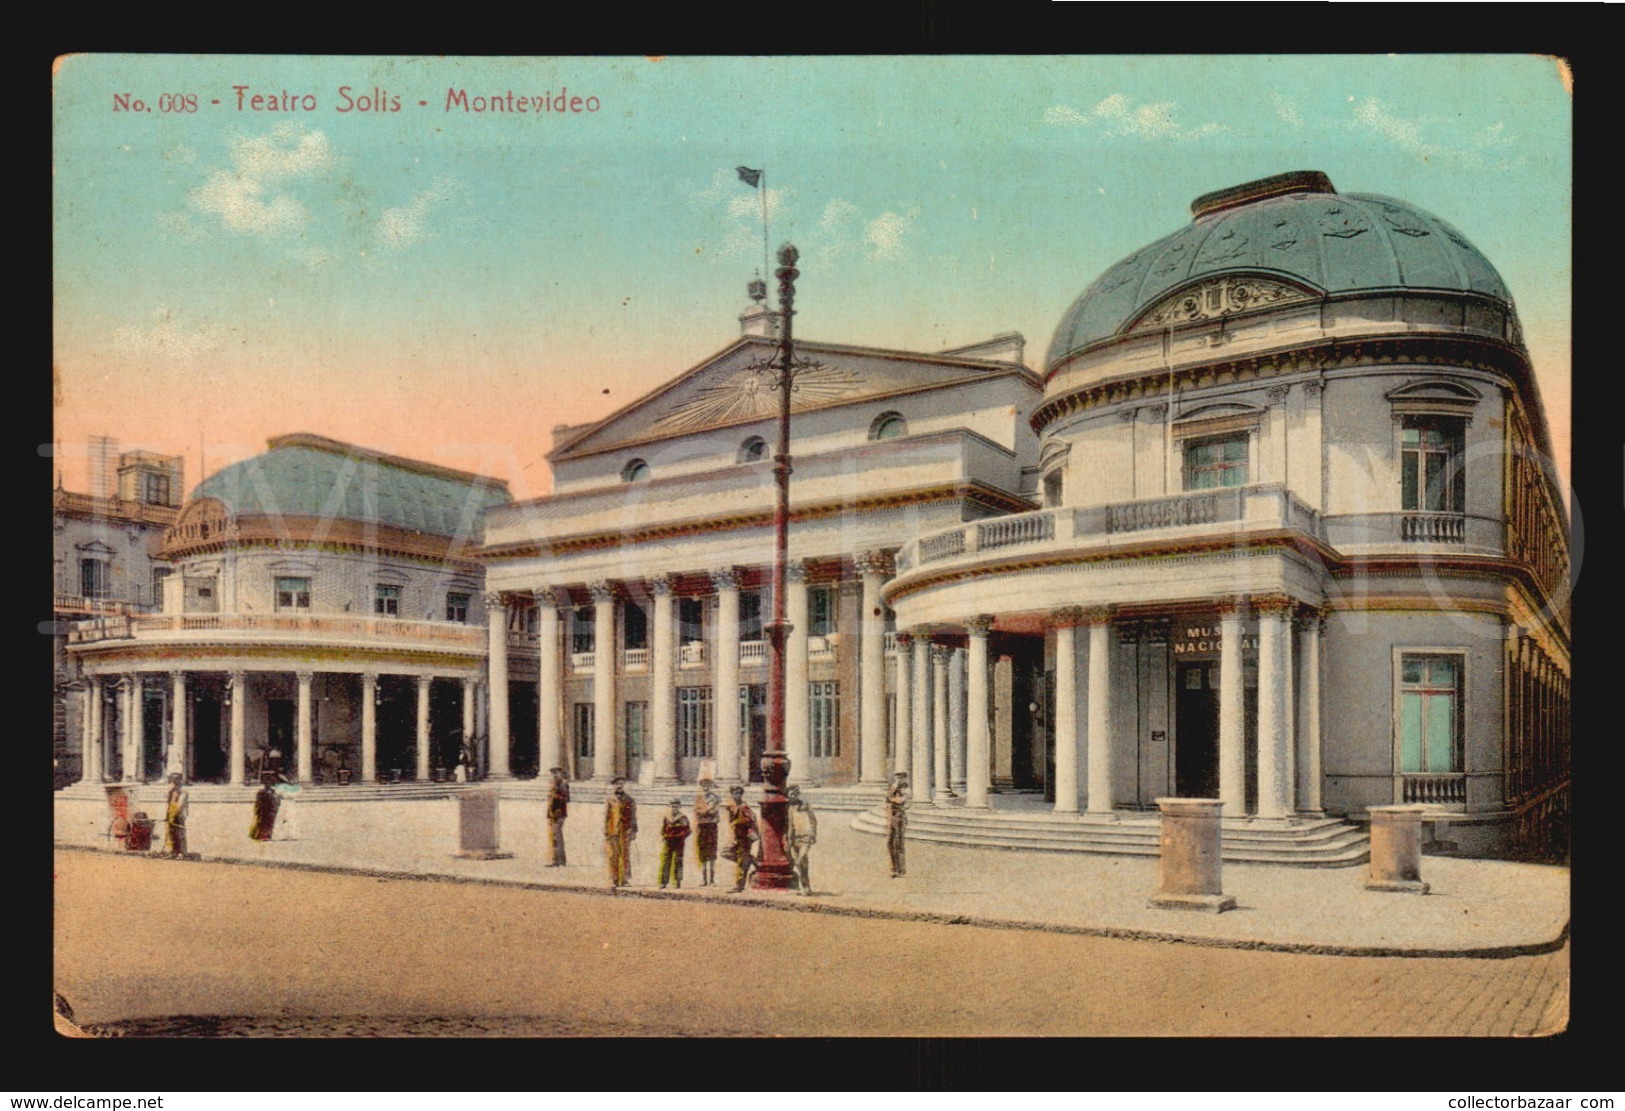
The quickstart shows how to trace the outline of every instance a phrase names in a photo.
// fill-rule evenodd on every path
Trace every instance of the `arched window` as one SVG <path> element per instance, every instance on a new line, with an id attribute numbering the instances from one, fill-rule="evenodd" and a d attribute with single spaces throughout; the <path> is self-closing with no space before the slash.
<path id="1" fill-rule="evenodd" d="M 760 461 L 768 457 L 768 444 L 762 437 L 752 436 L 744 441 L 739 450 L 736 462 L 741 463 L 751 463 Z"/>
<path id="2" fill-rule="evenodd" d="M 869 440 L 882 440 L 902 437 L 908 435 L 907 422 L 899 412 L 889 411 L 878 416 L 871 425 L 869 436 Z"/>
<path id="3" fill-rule="evenodd" d="M 641 459 L 633 459 L 624 466 L 621 475 L 622 481 L 628 483 L 647 481 L 650 477 L 650 469 L 646 462 Z"/>

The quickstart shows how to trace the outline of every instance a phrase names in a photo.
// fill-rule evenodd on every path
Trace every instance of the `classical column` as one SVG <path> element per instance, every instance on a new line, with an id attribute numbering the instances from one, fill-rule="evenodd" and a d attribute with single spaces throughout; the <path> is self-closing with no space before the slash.
<path id="1" fill-rule="evenodd" d="M 309 784 L 313 778 L 312 688 L 314 673 L 309 670 L 296 671 L 297 693 L 296 716 L 296 776 L 300 783 Z"/>
<path id="2" fill-rule="evenodd" d="M 562 713 L 561 690 L 561 623 L 558 605 L 561 599 L 560 593 L 544 587 L 533 592 L 538 612 L 539 650 L 538 693 L 538 733 L 539 777 L 546 778 L 551 767 L 565 767 L 561 729 Z"/>
<path id="3" fill-rule="evenodd" d="M 376 709 L 378 674 L 370 671 L 362 673 L 361 701 L 362 705 L 361 748 L 361 782 L 366 783 L 376 782 L 377 762 Z"/>
<path id="4" fill-rule="evenodd" d="M 246 673 L 240 670 L 229 673 L 230 684 L 228 694 L 230 701 L 229 783 L 234 786 L 243 786 L 246 776 Z"/>
<path id="5" fill-rule="evenodd" d="M 1113 630 L 1110 610 L 1096 610 L 1089 615 L 1089 642 L 1087 716 L 1087 810 L 1092 815 L 1103 816 L 1113 814 L 1114 770 L 1113 766 L 1112 677 Z"/>
<path id="6" fill-rule="evenodd" d="M 913 658 L 912 753 L 911 785 L 914 798 L 922 802 L 932 797 L 932 753 L 930 683 L 930 653 L 932 646 L 929 634 L 917 633 L 913 642 Z"/>
<path id="7" fill-rule="evenodd" d="M 507 640 L 508 610 L 500 592 L 487 592 L 484 597 L 488 627 L 488 665 L 487 670 L 489 706 L 488 775 L 494 779 L 508 778 L 510 753 Z"/>
<path id="8" fill-rule="evenodd" d="M 606 580 L 589 584 L 594 610 L 594 655 L 593 686 L 595 743 L 593 781 L 606 782 L 615 777 L 620 759 L 616 744 L 617 724 L 615 601 L 611 585 Z"/>
<path id="9" fill-rule="evenodd" d="M 125 719 L 122 781 L 128 783 L 140 782 L 143 763 L 144 731 L 144 718 L 142 703 L 144 695 L 142 678 L 138 673 L 131 673 L 125 681 L 125 699 L 122 712 Z"/>
<path id="10" fill-rule="evenodd" d="M 477 680 L 466 676 L 462 681 L 463 702 L 462 709 L 462 736 L 463 746 L 467 748 L 470 754 L 470 759 L 474 759 L 473 752 L 473 738 L 476 733 L 476 713 L 478 702 Z M 472 767 L 467 769 L 467 774 L 473 775 L 476 769 Z"/>
<path id="11" fill-rule="evenodd" d="M 967 652 L 965 648 L 956 648 L 952 651 L 949 674 L 949 794 L 961 798 L 967 789 L 966 770 L 967 726 L 966 670 Z"/>
<path id="12" fill-rule="evenodd" d="M 1055 747 L 1055 790 L 1054 811 L 1069 813 L 1079 810 L 1076 627 L 1081 619 L 1081 612 L 1076 609 L 1063 609 L 1052 615 L 1051 622 L 1055 633 L 1053 742 Z"/>
<path id="13" fill-rule="evenodd" d="M 931 651 L 933 678 L 932 684 L 933 736 L 934 740 L 932 768 L 933 782 L 932 802 L 936 805 L 945 805 L 950 797 L 949 782 L 949 693 L 948 672 L 951 650 L 947 645 L 933 645 Z"/>
<path id="14" fill-rule="evenodd" d="M 862 583 L 862 615 L 859 623 L 860 645 L 860 738 L 859 767 L 860 783 L 881 785 L 887 778 L 885 762 L 886 727 L 885 678 L 885 620 L 880 595 L 885 570 L 883 557 L 879 553 L 867 552 L 856 560 Z"/>
<path id="15" fill-rule="evenodd" d="M 419 782 L 429 781 L 430 775 L 430 689 L 433 676 L 417 675 L 416 724 L 416 777 Z"/>
<path id="16" fill-rule="evenodd" d="M 713 669 L 715 688 L 713 693 L 714 747 L 717 763 L 717 779 L 720 784 L 731 784 L 749 780 L 748 771 L 741 777 L 741 763 L 739 685 L 739 606 L 738 577 L 732 569 L 723 569 L 712 573 L 712 581 L 717 594 L 717 612 L 714 645 L 715 660 Z"/>
<path id="17" fill-rule="evenodd" d="M 101 679 L 95 676 L 88 676 L 86 680 L 83 728 L 82 773 L 81 783 L 100 783 L 102 779 L 102 764 L 100 748 L 100 726 L 102 695 Z"/>
<path id="18" fill-rule="evenodd" d="M 1316 815 L 1323 812 L 1321 797 L 1320 685 L 1320 638 L 1323 615 L 1318 611 L 1308 610 L 1300 618 L 1298 630 L 1297 767 L 1296 808 Z"/>
<path id="19" fill-rule="evenodd" d="M 986 808 L 991 774 L 991 740 L 989 726 L 989 678 L 988 639 L 993 623 L 992 616 L 980 615 L 967 622 L 968 640 L 967 667 L 967 704 L 966 805 L 975 808 Z"/>
<path id="20" fill-rule="evenodd" d="M 1244 815 L 1246 798 L 1245 772 L 1244 667 L 1242 657 L 1242 618 L 1240 601 L 1228 598 L 1220 605 L 1221 648 L 1220 658 L 1219 743 L 1220 798 L 1224 805 L 1224 816 L 1239 817 Z"/>
<path id="21" fill-rule="evenodd" d="M 1270 595 L 1252 599 L 1259 619 L 1258 765 L 1258 817 L 1275 819 L 1284 818 L 1293 812 L 1288 691 L 1291 672 L 1289 622 L 1292 600 L 1286 596 Z"/>
<path id="22" fill-rule="evenodd" d="M 912 668 L 912 635 L 904 632 L 897 632 L 895 639 L 895 711 L 894 716 L 895 744 L 893 770 L 908 773 L 912 771 L 912 729 L 913 713 L 911 672 Z"/>
<path id="23" fill-rule="evenodd" d="M 785 748 L 791 779 L 804 783 L 809 779 L 811 758 L 810 733 L 810 701 L 808 652 L 809 602 L 805 562 L 791 559 L 786 565 L 786 617 L 792 627 L 785 649 Z"/>
<path id="24" fill-rule="evenodd" d="M 669 577 L 662 575 L 652 581 L 653 603 L 650 694 L 655 780 L 657 784 L 673 784 L 679 781 L 676 741 L 675 688 L 675 658 L 676 650 L 673 585 Z"/>
<path id="25" fill-rule="evenodd" d="M 170 672 L 171 684 L 170 706 L 171 718 L 171 738 L 165 775 L 178 773 L 186 778 L 189 765 L 188 754 L 189 741 L 186 672 L 179 670 Z"/>

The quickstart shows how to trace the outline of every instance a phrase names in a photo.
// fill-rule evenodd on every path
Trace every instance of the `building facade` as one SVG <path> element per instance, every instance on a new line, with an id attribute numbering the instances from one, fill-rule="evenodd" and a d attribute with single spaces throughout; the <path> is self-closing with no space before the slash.
<path id="1" fill-rule="evenodd" d="M 317 436 L 298 434 L 272 438 L 266 453 L 227 467 L 201 482 L 165 532 L 157 554 L 169 565 L 157 611 L 108 614 L 73 626 L 66 648 L 85 678 L 91 708 L 82 721 L 85 784 L 152 782 L 177 771 L 192 781 L 238 785 L 267 770 L 316 783 L 443 777 L 477 735 L 476 710 L 488 654 L 478 548 L 483 513 L 509 499 L 501 481 L 384 454 Z"/>

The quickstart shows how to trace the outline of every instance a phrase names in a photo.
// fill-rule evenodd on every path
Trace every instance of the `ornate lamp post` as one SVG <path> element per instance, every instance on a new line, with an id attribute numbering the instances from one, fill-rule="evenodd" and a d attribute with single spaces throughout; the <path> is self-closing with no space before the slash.
<path id="1" fill-rule="evenodd" d="M 759 889 L 785 889 L 791 885 L 791 867 L 785 848 L 788 829 L 788 802 L 785 791 L 790 765 L 785 750 L 785 649 L 792 627 L 786 616 L 786 591 L 788 551 L 791 395 L 797 370 L 793 350 L 794 280 L 800 275 L 795 265 L 800 253 L 788 242 L 778 250 L 778 290 L 781 319 L 781 342 L 778 371 L 772 387 L 780 391 L 777 446 L 773 457 L 776 494 L 774 519 L 773 618 L 766 628 L 770 649 L 768 696 L 768 734 L 762 762 L 764 794 L 761 810 L 761 857 L 751 885 Z"/>

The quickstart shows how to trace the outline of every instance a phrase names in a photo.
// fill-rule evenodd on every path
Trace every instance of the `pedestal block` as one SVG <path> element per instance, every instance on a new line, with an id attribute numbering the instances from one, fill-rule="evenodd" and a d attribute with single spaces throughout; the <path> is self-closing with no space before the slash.
<path id="1" fill-rule="evenodd" d="M 460 850 L 454 856 L 465 858 L 483 860 L 512 858 L 513 854 L 499 850 L 499 794 L 493 789 L 477 789 L 462 793 L 459 797 L 459 816 Z"/>
<path id="2" fill-rule="evenodd" d="M 1419 894 L 1427 894 L 1430 885 L 1420 880 L 1421 836 L 1422 807 L 1395 805 L 1368 808 L 1371 820 L 1369 877 L 1365 886 L 1367 890 Z"/>
<path id="3" fill-rule="evenodd" d="M 1160 866 L 1161 890 L 1149 902 L 1154 908 L 1199 910 L 1216 913 L 1235 908 L 1236 900 L 1222 893 L 1221 816 L 1223 801 L 1215 799 L 1160 798 L 1156 801 L 1161 811 Z"/>

